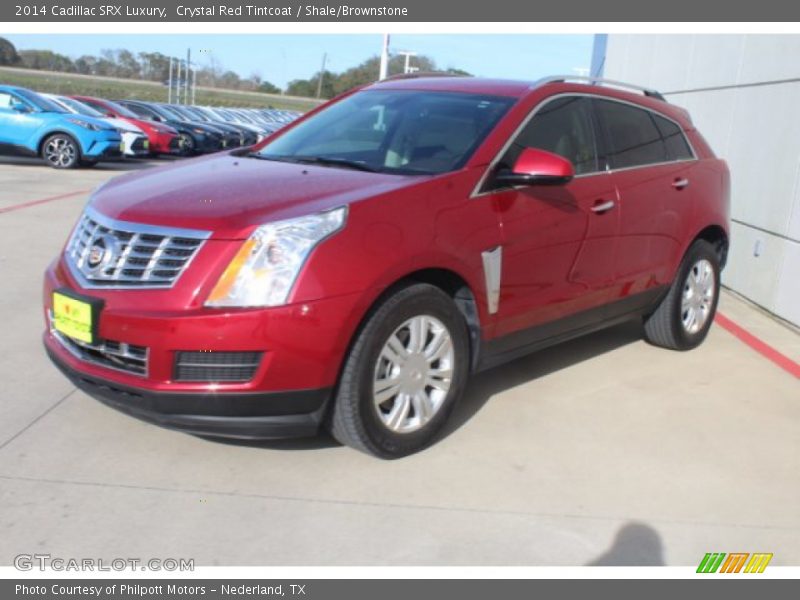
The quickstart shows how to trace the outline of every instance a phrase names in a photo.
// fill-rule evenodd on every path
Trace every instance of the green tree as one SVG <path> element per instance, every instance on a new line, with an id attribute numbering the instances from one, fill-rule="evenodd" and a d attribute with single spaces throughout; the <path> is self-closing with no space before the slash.
<path id="1" fill-rule="evenodd" d="M 270 82 L 266 81 L 262 81 L 256 90 L 263 93 L 274 94 L 281 94 L 281 89 L 275 85 Z"/>
<path id="2" fill-rule="evenodd" d="M 7 39 L 0 37 L 0 65 L 16 65 L 21 61 L 14 45 Z"/>
<path id="3" fill-rule="evenodd" d="M 45 70 L 64 72 L 76 72 L 75 66 L 69 57 L 55 53 L 49 50 L 22 50 L 18 52 L 21 61 L 21 65 L 27 68 Z"/>
<path id="4" fill-rule="evenodd" d="M 380 60 L 379 56 L 373 56 L 356 66 L 348 69 L 338 75 L 326 71 L 323 78 L 322 93 L 322 98 L 329 98 L 347 91 L 356 87 L 371 83 L 378 79 L 380 68 Z M 316 97 L 319 73 L 306 80 L 301 79 L 290 82 L 286 94 L 311 97 Z M 410 65 L 419 72 L 427 72 L 436 71 L 437 67 L 434 60 L 426 56 L 417 56 L 411 58 Z M 405 66 L 405 56 L 395 56 L 390 58 L 387 71 L 390 76 L 403 73 Z M 464 71 L 457 69 L 447 69 L 454 74 L 469 74 Z"/>

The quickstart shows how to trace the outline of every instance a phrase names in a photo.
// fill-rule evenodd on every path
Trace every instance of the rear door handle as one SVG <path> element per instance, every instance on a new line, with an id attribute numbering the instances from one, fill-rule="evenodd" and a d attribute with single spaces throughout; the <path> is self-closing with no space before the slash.
<path id="1" fill-rule="evenodd" d="M 685 178 L 681 178 L 673 181 L 672 186 L 674 188 L 677 190 L 681 190 L 688 186 L 689 184 L 689 180 Z"/>
<path id="2" fill-rule="evenodd" d="M 609 200 L 604 202 L 600 202 L 600 201 L 591 207 L 591 210 L 596 213 L 603 213 L 608 211 L 614 208 L 615 204 L 614 200 Z"/>

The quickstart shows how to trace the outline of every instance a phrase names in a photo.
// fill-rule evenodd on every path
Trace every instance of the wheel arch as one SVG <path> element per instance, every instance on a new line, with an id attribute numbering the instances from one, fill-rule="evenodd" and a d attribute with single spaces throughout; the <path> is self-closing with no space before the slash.
<path id="1" fill-rule="evenodd" d="M 51 136 L 59 134 L 68 136 L 76 142 L 79 154 L 79 159 L 81 159 L 84 153 L 82 143 L 79 137 L 72 132 L 64 128 L 59 128 L 57 129 L 49 130 L 42 135 L 37 145 L 37 155 L 41 157 L 44 145 L 44 144 Z"/>
<path id="2" fill-rule="evenodd" d="M 361 315 L 358 324 L 352 332 L 345 353 L 347 357 L 369 318 L 384 301 L 402 288 L 417 283 L 425 283 L 440 289 L 452 298 L 467 325 L 470 345 L 470 371 L 475 371 L 480 354 L 481 334 L 481 325 L 477 301 L 474 291 L 464 277 L 451 269 L 439 267 L 432 267 L 414 270 L 396 278 L 374 297 Z"/>
<path id="3" fill-rule="evenodd" d="M 720 262 L 720 269 L 724 268 L 727 260 L 729 245 L 729 236 L 725 228 L 717 224 L 713 224 L 707 226 L 699 232 L 692 240 L 690 244 L 701 239 L 707 241 L 714 247 Z"/>

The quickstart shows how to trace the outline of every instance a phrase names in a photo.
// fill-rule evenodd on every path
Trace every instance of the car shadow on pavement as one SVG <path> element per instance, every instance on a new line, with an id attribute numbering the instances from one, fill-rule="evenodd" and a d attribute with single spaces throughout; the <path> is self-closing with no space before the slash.
<path id="1" fill-rule="evenodd" d="M 649 525 L 638 522 L 628 522 L 620 528 L 610 546 L 606 551 L 595 559 L 587 563 L 586 566 L 665 566 L 663 543 L 659 533 Z"/>
<path id="2" fill-rule="evenodd" d="M 480 373 L 472 377 L 468 385 L 464 398 L 455 408 L 439 439 L 443 439 L 459 429 L 477 413 L 493 396 L 508 389 L 513 388 L 601 355 L 642 339 L 642 326 L 640 321 L 632 320 L 622 324 L 544 349 L 495 368 Z"/>
<path id="3" fill-rule="evenodd" d="M 495 395 L 507 389 L 515 387 L 614 350 L 628 344 L 638 341 L 642 338 L 642 327 L 640 321 L 630 321 L 532 354 L 474 376 L 468 384 L 465 396 L 455 408 L 437 441 L 451 435 L 467 422 Z M 318 450 L 340 446 L 326 431 L 321 431 L 317 437 L 283 440 L 267 440 L 261 441 L 206 438 L 217 443 L 255 447 L 274 450 L 296 451 L 301 450 Z"/>

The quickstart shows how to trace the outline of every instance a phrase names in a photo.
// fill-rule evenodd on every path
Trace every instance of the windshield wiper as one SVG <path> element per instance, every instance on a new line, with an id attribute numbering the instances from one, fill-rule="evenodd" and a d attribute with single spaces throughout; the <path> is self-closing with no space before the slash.
<path id="1" fill-rule="evenodd" d="M 289 158 L 301 164 L 316 164 L 326 166 L 335 166 L 368 172 L 378 172 L 378 169 L 370 166 L 363 162 L 355 161 L 343 158 L 316 156 L 294 156 Z"/>
<path id="2" fill-rule="evenodd" d="M 265 155 L 258 152 L 251 152 L 248 156 L 265 160 L 272 160 L 282 162 L 288 162 L 302 164 L 312 164 L 326 166 L 334 166 L 368 172 L 380 172 L 379 169 L 370 166 L 363 162 L 355 161 L 343 158 L 315 156 Z"/>

